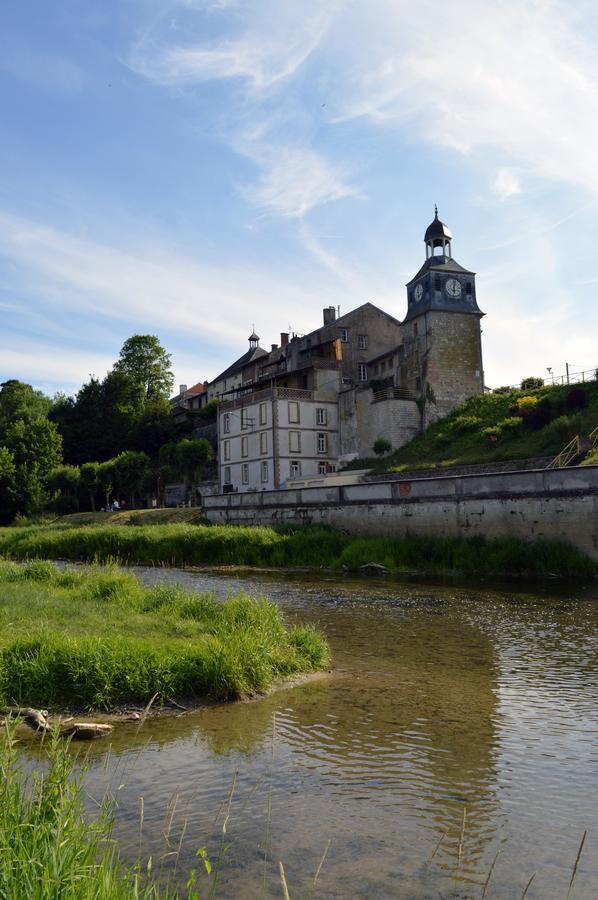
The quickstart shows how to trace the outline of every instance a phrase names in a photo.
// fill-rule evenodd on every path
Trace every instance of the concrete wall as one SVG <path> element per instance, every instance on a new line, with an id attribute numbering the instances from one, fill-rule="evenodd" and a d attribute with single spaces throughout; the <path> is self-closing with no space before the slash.
<path id="1" fill-rule="evenodd" d="M 514 536 L 527 540 L 546 539 L 567 541 L 598 560 L 598 466 L 587 467 L 445 477 L 423 478 L 412 481 L 370 482 L 363 484 L 208 497 L 204 501 L 206 517 L 213 523 L 269 525 L 282 523 L 325 524 L 356 534 L 401 535 L 408 533 L 459 537 L 481 535 L 488 538 Z"/>

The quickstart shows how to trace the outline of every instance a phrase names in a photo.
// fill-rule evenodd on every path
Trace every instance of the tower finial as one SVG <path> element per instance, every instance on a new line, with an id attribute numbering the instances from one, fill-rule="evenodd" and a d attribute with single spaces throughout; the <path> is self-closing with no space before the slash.
<path id="1" fill-rule="evenodd" d="M 436 202 L 435 204 L 435 217 L 437 220 L 438 216 L 438 210 Z"/>

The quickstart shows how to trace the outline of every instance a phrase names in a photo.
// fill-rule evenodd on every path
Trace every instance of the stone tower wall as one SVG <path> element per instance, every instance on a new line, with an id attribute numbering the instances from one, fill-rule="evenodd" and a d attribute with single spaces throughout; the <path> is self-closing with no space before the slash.
<path id="1" fill-rule="evenodd" d="M 421 386 L 427 381 L 432 386 L 437 404 L 428 406 L 426 418 L 427 423 L 446 415 L 470 397 L 483 392 L 480 317 L 476 315 L 441 311 L 429 311 L 405 324 L 403 338 L 404 354 L 400 372 L 400 384 L 419 397 Z"/>

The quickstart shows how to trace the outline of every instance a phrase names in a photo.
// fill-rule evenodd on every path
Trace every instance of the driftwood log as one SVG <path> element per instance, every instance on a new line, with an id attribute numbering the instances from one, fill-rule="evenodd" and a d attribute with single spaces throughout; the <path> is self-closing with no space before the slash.
<path id="1" fill-rule="evenodd" d="M 16 707 L 0 707 L 0 713 L 10 718 L 22 718 L 25 723 L 35 731 L 48 731 L 51 727 L 48 722 L 47 717 L 47 712 L 38 710 L 28 707 Z"/>
<path id="2" fill-rule="evenodd" d="M 46 710 L 38 710 L 28 707 L 0 707 L 0 714 L 4 715 L 9 718 L 19 718 L 36 732 L 47 732 L 56 729 L 61 735 L 75 739 L 88 740 L 104 736 L 112 732 L 114 726 L 110 724 L 86 722 L 73 722 L 72 719 L 49 723 Z"/>

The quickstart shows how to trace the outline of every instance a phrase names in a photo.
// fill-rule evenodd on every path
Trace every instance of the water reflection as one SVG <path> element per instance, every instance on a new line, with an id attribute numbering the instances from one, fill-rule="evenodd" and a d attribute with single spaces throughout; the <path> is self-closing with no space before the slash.
<path id="1" fill-rule="evenodd" d="M 145 580 L 177 579 L 198 590 L 209 588 L 222 594 L 240 588 L 276 599 L 291 618 L 320 622 L 332 644 L 334 665 L 331 675 L 252 703 L 202 709 L 196 713 L 119 728 L 109 755 L 100 744 L 93 746 L 89 791 L 100 795 L 108 782 L 119 788 L 118 835 L 132 857 L 140 846 L 139 797 L 145 797 L 141 847 L 157 856 L 168 852 L 163 866 L 173 871 L 178 853 L 181 873 L 193 864 L 196 847 L 205 845 L 213 859 L 219 854 L 224 807 L 234 783 L 226 841 L 231 844 L 219 883 L 222 897 L 256 897 L 263 891 L 265 844 L 269 844 L 265 896 L 280 896 L 276 864 L 283 859 L 293 898 L 308 896 L 316 868 L 330 840 L 316 895 L 322 897 L 478 897 L 496 851 L 501 850 L 493 877 L 492 897 L 520 896 L 532 871 L 538 872 L 528 897 L 564 897 L 582 831 L 589 828 L 590 836 L 576 878 L 574 897 L 595 897 L 598 868 L 590 837 L 597 823 L 594 798 L 598 764 L 598 678 L 597 605 L 592 599 L 529 595 L 408 584 L 319 581 L 144 571 Z"/>

